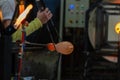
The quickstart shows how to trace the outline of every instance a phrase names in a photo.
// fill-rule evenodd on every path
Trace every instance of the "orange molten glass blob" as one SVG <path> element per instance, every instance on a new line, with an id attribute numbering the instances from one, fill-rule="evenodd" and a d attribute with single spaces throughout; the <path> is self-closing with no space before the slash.
<path id="1" fill-rule="evenodd" d="M 53 43 L 48 43 L 47 47 L 49 51 L 55 51 L 55 44 Z"/>
<path id="2" fill-rule="evenodd" d="M 62 41 L 64 42 L 60 42 L 56 44 L 52 43 L 50 43 L 47 45 L 48 49 L 48 50 L 52 51 L 56 51 L 55 50 L 60 53 L 64 55 L 68 55 L 72 53 L 74 49 L 74 48 L 73 44 L 67 41 Z"/>

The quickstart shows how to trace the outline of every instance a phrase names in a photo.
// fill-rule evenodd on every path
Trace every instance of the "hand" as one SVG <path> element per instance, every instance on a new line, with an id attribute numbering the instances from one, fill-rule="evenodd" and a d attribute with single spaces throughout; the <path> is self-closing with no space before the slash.
<path id="1" fill-rule="evenodd" d="M 10 25 L 11 21 L 11 19 L 5 19 L 7 20 L 3 20 L 4 29 L 5 28 L 6 28 Z"/>
<path id="2" fill-rule="evenodd" d="M 53 16 L 51 12 L 47 7 L 44 11 L 40 11 L 40 9 L 37 13 L 37 18 L 44 24 L 48 22 L 51 18 Z"/>

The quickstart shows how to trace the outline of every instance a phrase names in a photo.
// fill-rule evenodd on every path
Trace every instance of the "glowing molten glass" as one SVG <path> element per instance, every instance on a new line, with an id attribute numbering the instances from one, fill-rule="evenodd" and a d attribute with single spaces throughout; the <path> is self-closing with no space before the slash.
<path id="1" fill-rule="evenodd" d="M 15 23 L 15 26 L 17 26 L 17 28 L 26 17 L 27 15 L 33 7 L 32 3 L 31 5 L 30 3 L 25 10 L 20 14 Z"/>
<path id="2" fill-rule="evenodd" d="M 60 42 L 56 44 L 52 43 L 49 43 L 47 46 L 48 50 L 52 51 L 56 51 L 55 50 L 60 53 L 64 55 L 68 55 L 72 53 L 74 49 L 74 48 L 73 44 L 67 41 L 62 41 L 64 42 Z"/>

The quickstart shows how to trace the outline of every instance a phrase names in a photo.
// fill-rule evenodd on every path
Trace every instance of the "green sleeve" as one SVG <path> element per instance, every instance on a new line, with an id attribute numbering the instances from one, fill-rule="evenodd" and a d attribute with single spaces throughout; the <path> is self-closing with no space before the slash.
<path id="1" fill-rule="evenodd" d="M 25 28 L 26 34 L 26 36 L 30 35 L 32 33 L 41 27 L 42 27 L 42 25 L 41 21 L 37 18 L 34 19 L 34 20 L 30 22 L 28 26 Z M 18 40 L 21 40 L 22 34 L 22 29 L 18 29 L 15 33 L 12 34 L 12 41 L 15 42 Z"/>

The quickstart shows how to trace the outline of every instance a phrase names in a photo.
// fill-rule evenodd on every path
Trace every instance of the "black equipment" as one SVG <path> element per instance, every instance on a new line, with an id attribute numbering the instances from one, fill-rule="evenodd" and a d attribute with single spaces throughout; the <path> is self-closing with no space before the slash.
<path id="1" fill-rule="evenodd" d="M 5 29 L 4 33 L 5 31 L 5 35 L 9 35 L 9 36 L 13 34 L 16 30 L 13 26 L 14 25 L 10 25 Z"/>
<path id="2" fill-rule="evenodd" d="M 12 40 L 10 35 L 5 35 L 4 30 L 4 28 L 2 23 L 0 20 L 0 63 L 1 61 L 0 66 L 0 72 L 1 70 L 0 75 L 1 75 L 0 80 L 10 80 L 11 76 L 11 65 L 12 67 L 11 62 L 12 55 L 11 52 L 11 42 Z"/>

